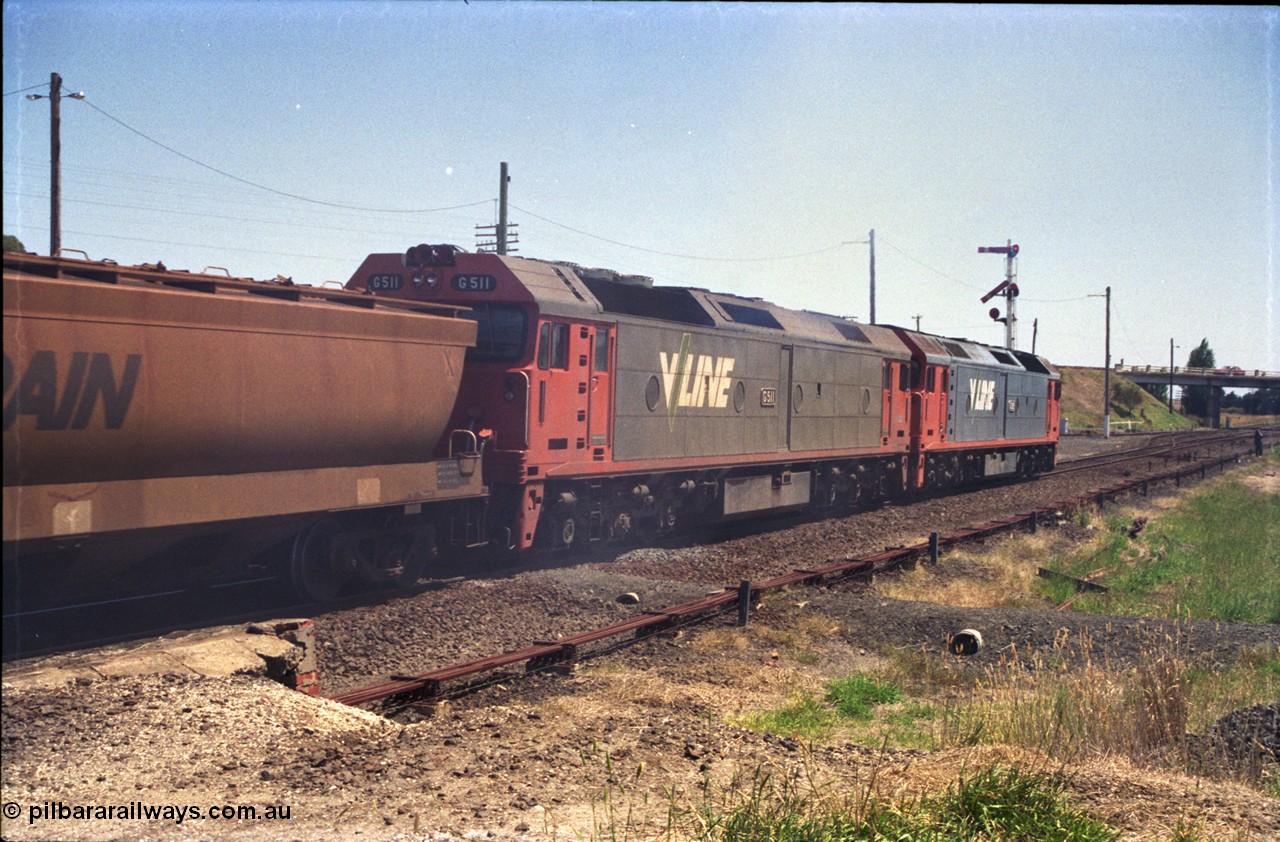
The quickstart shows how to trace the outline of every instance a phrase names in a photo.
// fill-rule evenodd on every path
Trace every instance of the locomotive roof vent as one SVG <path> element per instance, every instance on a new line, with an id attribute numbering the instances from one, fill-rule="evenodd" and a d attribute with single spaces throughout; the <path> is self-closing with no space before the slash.
<path id="1" fill-rule="evenodd" d="M 1020 361 L 1027 370 L 1035 373 L 1047 375 L 1051 373 L 1038 356 L 1023 351 L 1013 350 L 1012 352 L 1016 358 Z"/>
<path id="2" fill-rule="evenodd" d="M 652 288 L 654 284 L 653 278 L 640 275 L 625 275 L 609 269 L 579 267 L 575 265 L 574 268 L 581 279 L 585 281 L 601 281 L 648 288 Z"/>
<path id="3" fill-rule="evenodd" d="M 616 281 L 618 277 L 618 273 L 612 270 L 600 268 L 590 268 L 573 265 L 573 267 L 581 279 L 585 281 Z"/>
<path id="4" fill-rule="evenodd" d="M 729 318 L 738 323 L 777 330 L 781 330 L 782 326 L 771 312 L 765 309 L 722 300 L 717 302 Z"/>

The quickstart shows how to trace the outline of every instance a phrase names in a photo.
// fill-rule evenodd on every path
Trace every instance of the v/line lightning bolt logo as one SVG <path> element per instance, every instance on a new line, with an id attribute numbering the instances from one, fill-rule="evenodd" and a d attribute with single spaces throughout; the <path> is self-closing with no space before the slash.
<path id="1" fill-rule="evenodd" d="M 698 407 L 727 408 L 735 361 L 734 357 L 692 354 L 690 350 L 692 336 L 686 332 L 682 336 L 679 351 L 675 353 L 659 352 L 665 401 L 670 429 L 674 429 L 677 407 Z"/>
<path id="2" fill-rule="evenodd" d="M 994 380 L 985 380 L 970 378 L 969 407 L 970 413 L 981 411 L 994 411 L 996 392 L 996 384 Z"/>

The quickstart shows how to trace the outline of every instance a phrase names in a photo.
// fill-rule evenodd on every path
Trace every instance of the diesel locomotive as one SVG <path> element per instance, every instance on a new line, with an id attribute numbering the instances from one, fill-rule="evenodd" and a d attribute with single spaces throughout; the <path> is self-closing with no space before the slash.
<path id="1" fill-rule="evenodd" d="M 651 279 L 566 263 L 464 251 L 451 245 L 426 245 L 365 258 L 343 291 L 35 255 L 5 255 L 4 554 L 6 594 L 75 589 L 110 576 L 209 581 L 233 559 L 282 571 L 306 599 L 327 600 L 359 582 L 411 582 L 438 551 L 566 549 L 656 536 L 681 527 L 802 509 L 835 513 L 918 492 L 941 491 L 994 476 L 1032 476 L 1055 467 L 1061 378 L 1048 361 L 1033 354 L 810 312 L 696 288 L 655 286 Z"/>
<path id="2" fill-rule="evenodd" d="M 562 547 L 669 531 L 684 521 L 707 522 L 793 508 L 845 508 L 914 492 L 939 490 L 997 475 L 1031 476 L 1054 467 L 1061 379 L 1049 362 L 1032 354 L 775 306 L 767 302 L 693 288 L 655 286 L 651 279 L 569 264 L 461 251 L 453 246 L 418 245 L 401 254 L 370 254 L 346 286 L 388 298 L 466 306 L 478 327 L 449 426 L 476 434 L 490 496 L 487 512 L 498 538 L 511 548 Z"/>

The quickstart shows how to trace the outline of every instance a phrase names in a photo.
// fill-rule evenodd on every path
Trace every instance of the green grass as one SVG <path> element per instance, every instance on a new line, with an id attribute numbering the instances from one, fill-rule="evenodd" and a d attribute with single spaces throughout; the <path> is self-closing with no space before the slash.
<path id="1" fill-rule="evenodd" d="M 835 712 L 817 700 L 811 697 L 803 697 L 781 708 L 749 716 L 743 722 L 744 726 L 754 730 L 788 736 L 799 737 L 812 740 L 823 738 L 830 734 L 836 723 Z"/>
<path id="2" fill-rule="evenodd" d="M 1042 840 L 1052 842 L 1117 840 L 1119 833 L 1073 808 L 1062 795 L 1062 785 L 1051 777 L 995 766 L 964 776 L 940 795 L 888 803 L 860 794 L 831 795 L 795 779 L 779 781 L 758 772 L 747 794 L 728 808 L 708 809 L 689 839 L 746 842 L 852 842 L 863 840 L 917 840 L 921 842 L 955 842 L 979 840 Z"/>
<path id="3" fill-rule="evenodd" d="M 896 685 L 880 682 L 863 675 L 857 674 L 831 682 L 827 687 L 826 701 L 834 705 L 839 715 L 852 719 L 871 719 L 874 706 L 898 702 L 902 697 L 902 692 Z"/>
<path id="4" fill-rule="evenodd" d="M 1105 567 L 1107 595 L 1080 594 L 1072 605 L 1081 611 L 1263 623 L 1280 623 L 1280 495 L 1259 493 L 1232 479 L 1184 500 L 1177 508 L 1162 515 L 1134 539 L 1127 535 L 1131 516 L 1112 515 L 1101 520 L 1104 537 L 1087 551 L 1052 560 L 1046 566 L 1079 578 Z M 1041 593 L 1059 603 L 1074 595 L 1070 584 L 1044 583 Z"/>
<path id="5" fill-rule="evenodd" d="M 820 700 L 808 695 L 796 698 L 784 707 L 748 716 L 741 721 L 744 726 L 756 730 L 810 740 L 825 739 L 840 725 L 867 721 L 873 719 L 875 707 L 899 702 L 903 697 L 902 689 L 894 684 L 880 681 L 865 675 L 855 674 L 828 682 L 824 697 Z M 904 729 L 910 717 L 901 711 L 897 724 L 900 730 Z"/>

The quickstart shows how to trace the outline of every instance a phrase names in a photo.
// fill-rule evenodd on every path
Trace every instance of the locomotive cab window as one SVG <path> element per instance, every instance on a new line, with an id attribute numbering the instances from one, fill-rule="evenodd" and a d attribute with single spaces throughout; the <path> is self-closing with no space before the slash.
<path id="1" fill-rule="evenodd" d="M 466 360 L 476 362 L 511 362 L 519 359 L 525 354 L 526 317 L 521 307 L 511 305 L 489 304 L 481 302 L 471 305 L 471 311 L 460 314 L 477 322 L 477 335 L 475 347 L 466 349 Z"/>
<path id="2" fill-rule="evenodd" d="M 937 369 L 933 366 L 928 366 L 926 370 L 926 391 L 933 394 L 936 390 L 936 377 Z"/>
<path id="3" fill-rule="evenodd" d="M 598 372 L 607 372 L 608 364 L 609 339 L 607 333 L 602 330 L 597 330 L 595 337 L 593 371 Z"/>
<path id="4" fill-rule="evenodd" d="M 538 368 L 542 370 L 555 369 L 567 369 L 569 356 L 569 325 L 563 324 L 543 323 L 540 329 L 537 356 Z"/>
<path id="5" fill-rule="evenodd" d="M 908 391 L 911 387 L 911 369 L 906 364 L 898 363 L 899 380 L 898 389 L 901 391 Z"/>

